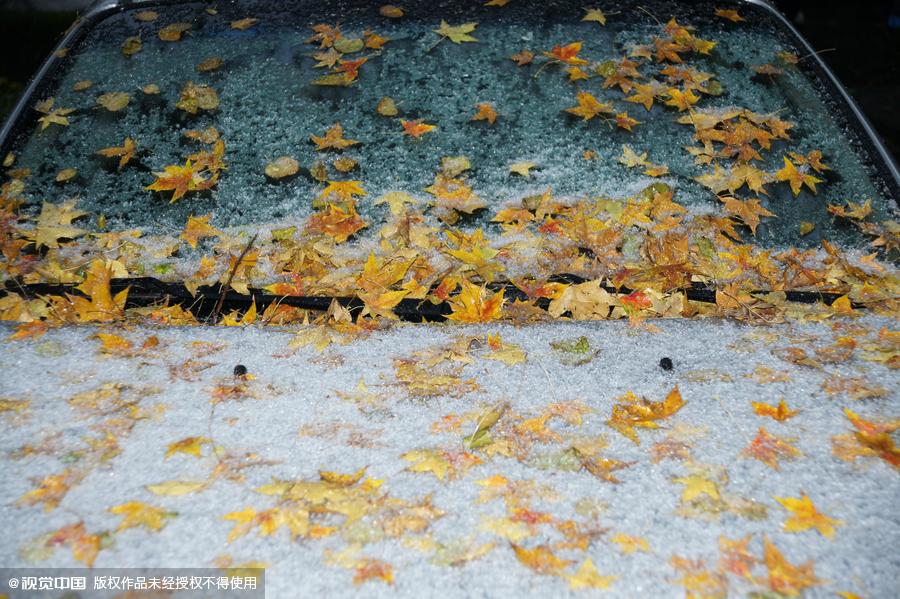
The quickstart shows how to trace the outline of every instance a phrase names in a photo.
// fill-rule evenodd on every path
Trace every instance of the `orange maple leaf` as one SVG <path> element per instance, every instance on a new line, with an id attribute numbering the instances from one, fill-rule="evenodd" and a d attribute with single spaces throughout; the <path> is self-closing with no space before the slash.
<path id="1" fill-rule="evenodd" d="M 720 536 L 719 543 L 719 549 L 722 555 L 719 561 L 719 568 L 733 573 L 748 579 L 752 577 L 750 566 L 760 561 L 750 554 L 747 547 L 753 535 L 749 534 L 742 539 L 732 541 L 723 536 Z"/>
<path id="2" fill-rule="evenodd" d="M 499 114 L 487 103 L 483 103 L 474 105 L 479 108 L 479 112 L 469 120 L 487 120 L 492 126 Z"/>
<path id="3" fill-rule="evenodd" d="M 447 316 L 447 319 L 470 323 L 479 322 L 487 322 L 501 318 L 504 299 L 502 290 L 496 294 L 492 294 L 484 287 L 480 287 L 462 278 L 462 291 L 450 300 L 450 305 L 453 313 Z"/>
<path id="4" fill-rule="evenodd" d="M 419 139 L 421 135 L 436 128 L 436 126 L 434 126 L 423 124 L 424 119 L 420 119 L 413 121 L 407 121 L 400 119 L 401 122 L 404 128 L 404 133 Z"/>
<path id="5" fill-rule="evenodd" d="M 751 445 L 747 447 L 740 453 L 738 457 L 747 458 L 754 458 L 775 469 L 779 469 L 778 460 L 779 456 L 788 459 L 799 457 L 804 455 L 798 450 L 780 438 L 766 432 L 765 427 L 762 427 L 757 433 L 753 439 Z"/>
<path id="6" fill-rule="evenodd" d="M 770 75 L 779 74 L 783 74 L 784 71 L 772 65 L 771 62 L 767 62 L 765 65 L 759 66 L 755 66 L 751 65 L 751 68 L 756 72 L 760 74 L 766 74 Z"/>
<path id="7" fill-rule="evenodd" d="M 364 58 L 356 61 L 339 61 L 340 66 L 333 69 L 335 71 L 344 72 L 348 81 L 353 81 L 358 75 L 358 70 L 360 66 L 366 62 L 369 58 Z"/>
<path id="8" fill-rule="evenodd" d="M 900 448 L 898 448 L 890 435 L 886 432 L 872 434 L 862 431 L 857 431 L 854 433 L 857 441 L 863 446 L 875 452 L 884 460 L 895 468 L 900 469 Z"/>
<path id="9" fill-rule="evenodd" d="M 534 54 L 524 49 L 522 49 L 521 53 L 517 55 L 513 55 L 506 57 L 517 62 L 517 66 L 522 66 L 526 64 L 531 63 L 534 57 Z"/>
<path id="10" fill-rule="evenodd" d="M 626 312 L 632 311 L 636 311 L 648 308 L 652 306 L 652 303 L 649 296 L 643 292 L 635 291 L 627 296 L 619 298 L 626 310 Z"/>
<path id="11" fill-rule="evenodd" d="M 316 150 L 321 150 L 331 148 L 342 150 L 351 145 L 361 143 L 354 140 L 342 139 L 342 129 L 339 122 L 335 122 L 334 126 L 327 130 L 324 137 L 319 137 L 311 136 L 311 140 L 317 144 Z"/>
<path id="12" fill-rule="evenodd" d="M 565 46 L 555 45 L 551 52 L 541 51 L 546 55 L 558 61 L 573 65 L 582 65 L 589 64 L 587 60 L 577 58 L 577 54 L 581 51 L 582 42 L 576 42 Z"/>
<path id="13" fill-rule="evenodd" d="M 49 512 L 59 505 L 64 498 L 66 494 L 72 487 L 80 482 L 86 473 L 75 471 L 67 468 L 62 474 L 43 477 L 38 484 L 39 488 L 28 493 L 19 500 L 16 504 L 23 505 L 34 505 L 38 503 L 43 503 L 45 508 L 45 512 Z"/>
<path id="14" fill-rule="evenodd" d="M 757 199 L 742 200 L 732 197 L 719 197 L 720 201 L 724 202 L 723 212 L 728 215 L 733 215 L 738 216 L 743 220 L 744 224 L 750 227 L 754 237 L 756 234 L 756 229 L 760 222 L 760 217 L 776 217 L 776 215 L 770 212 L 760 205 L 761 200 Z"/>
<path id="15" fill-rule="evenodd" d="M 353 203 L 348 201 L 339 206 L 329 202 L 324 210 L 311 216 L 306 225 L 305 229 L 308 233 L 317 234 L 324 234 L 334 237 L 338 243 L 345 241 L 350 236 L 369 224 L 360 218 Z"/>
<path id="16" fill-rule="evenodd" d="M 637 121 L 629 117 L 628 116 L 627 112 L 623 113 L 616 113 L 616 122 L 617 126 L 631 131 L 631 127 L 638 124 L 642 124 L 642 122 Z"/>
<path id="17" fill-rule="evenodd" d="M 619 403 L 613 406 L 613 415 L 606 423 L 610 426 L 639 445 L 640 441 L 633 427 L 650 428 L 659 428 L 656 420 L 667 419 L 687 403 L 682 397 L 676 384 L 663 402 L 652 402 L 646 399 L 637 397 L 629 391 L 627 395 L 619 399 Z"/>
<path id="18" fill-rule="evenodd" d="M 389 584 L 393 584 L 393 565 L 376 558 L 364 557 L 356 564 L 353 580 L 354 585 L 361 583 L 374 578 L 378 578 Z"/>
<path id="19" fill-rule="evenodd" d="M 745 21 L 745 19 L 739 16 L 738 12 L 733 9 L 715 9 L 715 13 L 716 15 L 730 20 L 734 22 Z"/>
<path id="20" fill-rule="evenodd" d="M 900 420 L 888 421 L 877 424 L 864 420 L 856 414 L 845 408 L 844 409 L 845 415 L 859 431 L 872 436 L 884 433 L 890 433 L 900 427 Z"/>
<path id="21" fill-rule="evenodd" d="M 769 573 L 768 584 L 771 589 L 784 595 L 798 596 L 804 588 L 821 583 L 826 581 L 815 578 L 812 559 L 798 566 L 794 566 L 787 561 L 781 553 L 769 540 L 764 533 L 763 537 L 765 548 L 765 562 Z"/>
<path id="22" fill-rule="evenodd" d="M 196 250 L 196 245 L 200 237 L 220 236 L 223 233 L 207 224 L 214 213 L 202 217 L 194 217 L 192 214 L 189 218 L 189 221 L 185 229 L 178 238 L 187 241 L 192 248 Z"/>
<path id="23" fill-rule="evenodd" d="M 111 268 L 99 260 L 94 260 L 91 270 L 87 272 L 86 281 L 75 288 L 90 296 L 89 300 L 79 296 L 68 295 L 78 316 L 78 322 L 112 322 L 124 316 L 123 308 L 127 300 L 128 288 L 112 297 L 110 288 Z"/>
<path id="24" fill-rule="evenodd" d="M 50 547 L 67 544 L 71 546 L 74 558 L 85 563 L 88 567 L 92 567 L 94 561 L 101 548 L 101 543 L 108 534 L 98 535 L 87 534 L 83 522 L 65 526 L 57 530 L 53 536 L 46 542 L 46 546 Z"/>
<path id="25" fill-rule="evenodd" d="M 523 548 L 513 543 L 509 543 L 516 553 L 516 557 L 524 564 L 538 573 L 557 575 L 561 574 L 563 569 L 577 562 L 570 560 L 563 560 L 553 555 L 548 545 L 540 545 L 530 550 Z"/>
<path id="26" fill-rule="evenodd" d="M 127 137 L 122 147 L 112 147 L 97 151 L 97 153 L 107 157 L 120 157 L 119 168 L 128 163 L 130 159 L 135 156 L 136 142 Z"/>
<path id="27" fill-rule="evenodd" d="M 613 476 L 612 472 L 632 466 L 638 462 L 633 461 L 631 462 L 624 462 L 593 456 L 584 459 L 582 463 L 585 469 L 593 475 L 602 480 L 613 483 L 621 483 L 621 481 Z"/>
<path id="28" fill-rule="evenodd" d="M 780 422 L 782 422 L 794 416 L 803 410 L 802 409 L 794 410 L 789 410 L 786 405 L 784 398 L 782 398 L 778 406 L 772 406 L 768 404 L 755 402 L 751 401 L 755 413 L 758 415 L 771 417 Z"/>
<path id="29" fill-rule="evenodd" d="M 189 158 L 184 167 L 175 165 L 165 167 L 165 172 L 154 172 L 158 180 L 143 189 L 158 191 L 174 191 L 170 204 L 182 197 L 188 191 L 208 189 L 217 183 L 217 174 L 208 180 L 203 178 L 197 171 L 197 167 L 193 166 Z"/>
<path id="30" fill-rule="evenodd" d="M 47 320 L 37 320 L 13 326 L 16 332 L 3 342 L 17 341 L 32 338 L 36 340 L 40 338 L 45 332 L 51 328 L 61 325 L 63 323 Z"/>
<path id="31" fill-rule="evenodd" d="M 686 110 L 690 110 L 692 105 L 699 101 L 701 98 L 693 94 L 692 90 L 688 89 L 686 93 L 674 88 L 670 88 L 667 92 L 671 99 L 665 102 L 665 103 L 676 108 L 681 112 Z"/>
<path id="32" fill-rule="evenodd" d="M 182 197 L 189 189 L 189 185 L 193 178 L 194 174 L 194 170 L 189 159 L 184 167 L 174 166 L 166 166 L 164 173 L 154 173 L 157 177 L 156 181 L 145 189 L 157 191 L 164 191 L 175 190 L 170 203 Z"/>

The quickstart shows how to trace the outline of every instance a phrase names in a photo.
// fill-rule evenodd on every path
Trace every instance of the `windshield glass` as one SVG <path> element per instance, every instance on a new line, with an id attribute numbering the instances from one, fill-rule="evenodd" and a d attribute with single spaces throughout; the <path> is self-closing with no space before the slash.
<path id="1" fill-rule="evenodd" d="M 101 259 L 113 278 L 152 276 L 165 281 L 184 281 L 190 291 L 230 279 L 237 291 L 266 288 L 275 295 L 361 296 L 371 313 L 386 315 L 403 299 L 443 301 L 469 286 L 511 281 L 531 299 L 556 297 L 556 291 L 535 291 L 549 276 L 562 274 L 663 295 L 700 284 L 770 291 L 850 291 L 855 282 L 785 270 L 832 251 L 860 249 L 881 238 L 880 249 L 892 249 L 891 204 L 864 145 L 833 110 L 814 63 L 766 10 L 747 5 L 737 10 L 650 4 L 600 11 L 567 2 L 466 7 L 454 2 L 440 11 L 332 5 L 325 9 L 213 8 L 201 3 L 114 12 L 75 40 L 7 143 L 5 208 L 19 217 L 14 230 L 24 239 L 6 271 L 20 283 L 83 283 L 94 260 Z"/>

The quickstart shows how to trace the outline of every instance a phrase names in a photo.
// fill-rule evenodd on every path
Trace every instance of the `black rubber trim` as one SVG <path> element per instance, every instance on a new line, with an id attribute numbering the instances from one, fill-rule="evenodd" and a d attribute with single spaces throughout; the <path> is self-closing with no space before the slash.
<path id="1" fill-rule="evenodd" d="M 201 286 L 193 296 L 182 283 L 165 282 L 151 277 L 113 279 L 109 285 L 113 295 L 129 289 L 125 309 L 158 305 L 167 301 L 171 305 L 180 304 L 187 309 L 202 323 L 211 317 L 221 297 L 221 285 Z M 251 289 L 249 295 L 230 290 L 224 295 L 223 312 L 248 309 L 255 301 L 258 310 L 263 311 L 273 302 L 301 309 L 326 311 L 334 300 L 356 316 L 366 304 L 356 297 L 313 296 L 277 296 L 259 289 Z M 448 301 L 435 304 L 425 299 L 404 299 L 392 310 L 401 320 L 411 322 L 442 322 L 452 311 Z M 2 297 L 13 291 L 29 300 L 44 296 L 60 296 L 66 294 L 88 297 L 71 284 L 38 284 L 18 285 L 8 280 L 6 289 L 0 290 Z M 842 294 L 795 291 L 789 291 L 784 293 L 787 301 L 810 304 L 820 302 L 830 306 Z M 684 290 L 688 300 L 715 304 L 716 291 L 698 283 Z M 527 301 L 529 297 L 511 283 L 495 283 L 486 285 L 494 293 L 503 290 L 505 299 Z M 547 281 L 569 284 L 583 283 L 586 279 L 573 275 L 555 275 Z M 610 293 L 631 293 L 632 289 L 603 286 Z M 540 298 L 534 304 L 545 311 L 550 305 L 550 299 Z"/>

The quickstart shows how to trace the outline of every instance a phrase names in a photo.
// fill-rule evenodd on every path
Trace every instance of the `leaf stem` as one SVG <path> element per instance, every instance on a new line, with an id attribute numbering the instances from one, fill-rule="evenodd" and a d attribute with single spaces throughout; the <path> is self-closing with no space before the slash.
<path id="1" fill-rule="evenodd" d="M 211 316 L 211 322 L 215 323 L 223 305 L 227 292 L 231 285 L 233 279 L 243 259 L 251 249 L 259 233 L 258 231 L 251 239 L 238 258 L 225 284 L 220 289 L 220 297 L 214 312 Z"/>

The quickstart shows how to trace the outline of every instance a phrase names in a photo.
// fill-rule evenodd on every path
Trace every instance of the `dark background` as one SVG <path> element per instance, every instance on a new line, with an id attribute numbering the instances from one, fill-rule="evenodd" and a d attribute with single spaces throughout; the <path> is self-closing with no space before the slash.
<path id="1" fill-rule="evenodd" d="M 817 51 L 827 50 L 820 55 L 856 100 L 895 157 L 900 163 L 900 0 L 869 0 L 862 2 L 847 0 L 778 0 L 775 4 Z M 61 36 L 77 16 L 76 10 L 59 10 L 87 5 L 86 0 L 0 0 L 0 118 L 8 112 L 19 93 Z"/>

